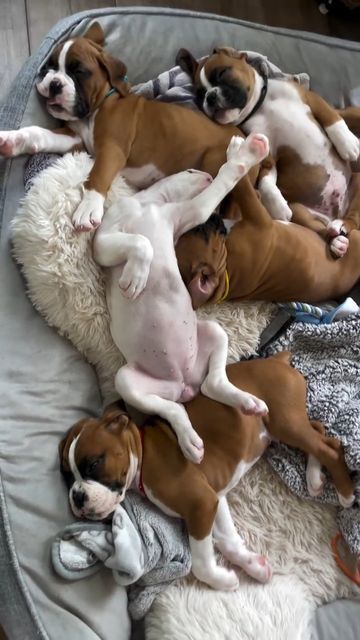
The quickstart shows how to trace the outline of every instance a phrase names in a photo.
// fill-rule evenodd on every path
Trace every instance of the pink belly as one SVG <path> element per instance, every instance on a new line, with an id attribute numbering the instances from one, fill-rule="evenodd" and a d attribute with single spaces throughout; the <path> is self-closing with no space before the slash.
<path id="1" fill-rule="evenodd" d="M 347 179 L 341 171 L 334 169 L 329 175 L 329 179 L 325 186 L 321 195 L 322 197 L 322 201 L 320 205 L 314 208 L 316 212 L 322 214 L 331 220 L 336 218 L 343 217 L 346 211 L 348 204 L 347 192 L 348 188 Z"/>

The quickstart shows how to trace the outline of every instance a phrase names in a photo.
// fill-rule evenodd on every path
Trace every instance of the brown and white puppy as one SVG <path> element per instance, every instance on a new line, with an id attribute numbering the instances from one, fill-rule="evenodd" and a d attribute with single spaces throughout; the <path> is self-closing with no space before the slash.
<path id="1" fill-rule="evenodd" d="M 341 115 L 317 94 L 307 90 L 296 82 L 263 77 L 247 61 L 246 55 L 226 46 L 214 50 L 213 54 L 198 63 L 189 51 L 182 49 L 178 52 L 177 62 L 193 79 L 197 103 L 208 116 L 219 123 L 238 125 L 247 134 L 255 131 L 264 133 L 269 139 L 271 158 L 260 174 L 258 185 L 264 204 L 274 219 L 289 220 L 307 224 L 317 231 L 319 221 L 327 223 L 333 253 L 340 257 L 347 251 L 348 241 L 344 234 L 360 227 L 360 176 L 352 176 L 349 161 L 354 161 L 359 157 L 360 145 L 356 136 L 350 131 Z M 299 202 L 307 207 L 312 215 L 296 217 L 289 205 Z M 350 121 L 354 121 L 354 108 L 349 114 Z M 357 112 L 360 123 L 360 108 Z"/>
<path id="2" fill-rule="evenodd" d="M 178 445 L 176 437 L 167 423 L 157 418 L 150 420 L 139 430 L 121 408 L 111 405 L 100 418 L 89 418 L 81 420 L 73 426 L 64 438 L 59 447 L 61 466 L 69 485 L 70 503 L 75 516 L 97 520 L 107 517 L 122 500 L 128 488 L 142 490 L 149 499 L 167 514 L 182 517 L 187 526 L 192 557 L 192 571 L 197 578 L 218 589 L 234 589 L 239 585 L 236 573 L 216 564 L 213 542 L 231 563 L 244 569 L 248 574 L 261 582 L 266 582 L 271 577 L 271 570 L 265 558 L 249 550 L 235 528 L 225 496 L 259 458 L 272 438 L 302 449 L 309 457 L 307 480 L 310 495 L 320 495 L 324 482 L 318 462 L 329 469 L 342 505 L 350 506 L 354 500 L 353 487 L 345 464 L 341 444 L 335 439 L 326 437 L 321 423 L 309 421 L 306 411 L 306 384 L 302 375 L 289 365 L 289 352 L 284 352 L 266 360 L 254 360 L 231 365 L 226 369 L 232 384 L 265 398 L 269 408 L 269 415 L 265 418 L 244 415 L 238 410 L 199 395 L 185 406 L 191 420 L 205 444 L 205 456 L 199 465 L 185 459 Z"/>
<path id="3" fill-rule="evenodd" d="M 202 170 L 215 177 L 226 158 L 226 150 L 232 135 L 239 135 L 238 129 L 232 126 L 221 127 L 201 114 L 179 106 L 145 99 L 129 92 L 129 84 L 126 79 L 126 67 L 123 62 L 114 58 L 103 50 L 104 34 L 99 24 L 95 22 L 82 37 L 70 39 L 56 47 L 42 71 L 37 84 L 38 90 L 45 99 L 49 113 L 68 124 L 65 129 L 53 132 L 39 127 L 26 127 L 16 131 L 0 132 L 0 154 L 11 157 L 24 153 L 47 151 L 65 153 L 83 144 L 89 153 L 95 157 L 95 162 L 84 187 L 83 199 L 73 216 L 74 227 L 80 230 L 92 230 L 100 224 L 103 214 L 104 199 L 116 174 L 121 171 L 128 180 L 140 188 L 146 188 L 161 178 L 192 168 Z M 228 205 L 227 217 L 239 216 L 238 207 Z M 257 178 L 259 165 L 251 170 L 252 183 Z M 233 200 L 241 206 L 236 186 L 233 192 Z"/>
<path id="4" fill-rule="evenodd" d="M 286 224 L 271 219 L 255 192 L 244 183 L 242 187 L 243 219 L 232 226 L 227 236 L 222 219 L 214 216 L 205 224 L 188 232 L 178 240 L 175 250 L 180 272 L 192 298 L 193 307 L 196 308 L 208 302 L 218 302 L 222 300 L 255 300 L 277 302 L 302 301 L 314 304 L 343 296 L 360 280 L 360 231 L 350 231 L 348 251 L 343 258 L 334 260 L 326 240 L 326 227 L 322 226 L 324 238 L 305 227 L 291 222 Z M 293 205 L 293 211 L 300 215 L 307 210 L 301 205 Z"/>

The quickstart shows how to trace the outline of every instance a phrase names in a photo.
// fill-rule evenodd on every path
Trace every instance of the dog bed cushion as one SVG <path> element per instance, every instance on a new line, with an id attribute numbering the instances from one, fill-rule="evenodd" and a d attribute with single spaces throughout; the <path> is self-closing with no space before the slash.
<path id="1" fill-rule="evenodd" d="M 94 162 L 85 152 L 73 155 L 68 154 L 34 178 L 32 187 L 23 202 L 11 226 L 15 257 L 22 266 L 30 297 L 39 311 L 46 317 L 47 321 L 68 337 L 95 366 L 98 373 L 100 388 L 107 402 L 113 398 L 113 383 L 115 374 L 122 361 L 109 333 L 109 320 L 105 300 L 103 275 L 91 256 L 92 234 L 79 234 L 74 232 L 71 222 L 71 214 L 81 198 L 81 187 Z M 306 621 L 315 605 L 340 595 L 356 593 L 356 589 L 339 571 L 332 558 L 328 539 L 336 530 L 333 508 L 319 510 L 317 506 L 298 500 L 288 493 L 277 477 L 270 475 L 265 462 L 249 473 L 233 493 L 232 499 L 235 504 L 240 500 L 241 512 L 234 508 L 236 524 L 252 546 L 269 555 L 276 572 L 282 574 L 264 590 L 261 586 L 252 584 L 247 589 L 248 578 L 241 574 L 241 588 L 229 602 L 229 612 L 234 606 L 240 610 L 234 629 L 238 631 L 247 619 L 257 619 L 253 598 L 263 603 L 262 609 L 275 608 L 271 620 L 263 620 L 263 629 L 269 638 L 276 628 L 281 628 L 285 637 L 291 637 L 293 630 L 299 626 L 299 618 L 292 615 L 296 593 L 296 609 Z M 229 335 L 229 361 L 234 361 L 255 351 L 261 331 L 270 319 L 274 306 L 263 303 L 228 303 L 204 308 L 198 311 L 198 316 L 216 318 Z M 106 208 L 122 194 L 132 193 L 120 175 L 115 179 L 106 202 Z M 289 575 L 294 576 L 297 587 L 292 595 L 281 607 L 274 607 L 288 585 Z M 204 585 L 196 587 L 190 579 L 188 588 L 195 591 L 200 599 L 215 598 Z M 158 597 L 159 603 L 172 596 L 165 594 Z M 298 556 L 302 557 L 302 567 L 297 567 Z M 208 631 L 214 634 L 213 619 Z M 154 616 L 153 612 L 149 614 L 150 627 Z M 301 627 L 305 633 L 307 627 L 305 623 Z M 292 541 L 287 547 L 283 540 Z M 249 624 L 249 633 L 254 628 Z"/>
<path id="2" fill-rule="evenodd" d="M 99 638 L 122 640 L 130 636 L 125 595 L 109 575 L 101 574 L 75 584 L 64 583 L 50 571 L 49 551 L 51 537 L 69 522 L 66 492 L 59 479 L 57 445 L 65 429 L 82 415 L 98 413 L 101 401 L 95 372 L 74 347 L 43 321 L 26 298 L 23 281 L 10 256 L 9 225 L 23 194 L 24 157 L 10 162 L 1 161 L 2 192 L 0 204 L 0 215 L 2 220 L 0 264 L 1 277 L 0 340 L 0 440 L 1 462 L 0 506 L 3 524 L 0 533 L 1 580 L 0 585 L 0 619 L 11 640 L 41 638 L 87 640 Z M 107 9 L 77 14 L 61 22 L 46 37 L 39 49 L 17 78 L 7 101 L 0 111 L 0 129 L 29 125 L 54 126 L 33 89 L 35 73 L 53 46 L 73 29 L 75 34 L 83 32 L 92 18 L 99 18 L 105 29 L 108 50 L 126 60 L 131 83 L 144 81 L 171 67 L 178 47 L 188 47 L 198 57 L 222 42 L 238 48 L 260 51 L 286 72 L 308 71 L 313 79 L 312 87 L 334 103 L 344 105 L 350 101 L 357 86 L 360 57 L 360 45 L 278 29 L 272 29 L 219 17 L 165 9 L 139 9 Z M 322 602 L 324 588 L 328 599 L 352 593 L 347 581 L 329 561 L 328 535 L 334 525 L 331 508 L 288 500 L 288 493 L 263 463 L 238 489 L 245 492 L 245 510 L 239 501 L 236 516 L 251 543 L 265 550 L 270 530 L 278 565 L 295 549 L 299 556 L 286 569 L 286 574 L 299 567 L 317 583 L 315 602 Z M 157 625 L 158 638 L 195 638 L 195 625 L 210 637 L 221 638 L 221 634 L 213 634 L 211 629 L 217 629 L 222 615 L 232 620 L 230 635 L 246 638 L 246 608 L 242 616 L 240 594 L 226 594 L 216 598 L 214 593 L 201 587 L 202 606 L 187 619 L 182 605 L 195 587 L 180 586 L 171 600 L 160 597 L 148 621 Z M 309 553 L 302 545 L 296 527 L 290 539 L 282 526 L 291 516 L 298 523 L 307 522 L 315 537 Z M 284 590 L 288 593 L 287 605 L 295 607 L 301 591 L 304 616 L 308 613 L 307 582 L 302 590 L 291 590 L 293 583 L 285 574 L 277 602 L 282 602 Z M 253 516 L 249 501 L 255 506 L 261 490 L 267 496 L 266 521 Z M 262 608 L 261 599 L 266 597 L 266 589 L 258 588 L 255 593 L 249 589 L 247 600 Z M 287 633 L 289 627 L 279 622 L 277 640 L 298 636 Z M 264 607 L 269 613 L 267 620 L 283 610 Z M 324 558 L 331 571 L 322 575 Z M 277 523 L 276 507 L 280 504 L 283 510 Z"/>

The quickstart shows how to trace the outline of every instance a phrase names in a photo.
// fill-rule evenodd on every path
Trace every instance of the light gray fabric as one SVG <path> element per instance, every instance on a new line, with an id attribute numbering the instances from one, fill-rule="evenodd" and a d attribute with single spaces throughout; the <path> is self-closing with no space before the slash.
<path id="1" fill-rule="evenodd" d="M 59 575 L 68 580 L 78 580 L 94 574 L 103 566 L 111 570 L 117 584 L 128 587 L 129 613 L 133 619 L 137 620 L 145 616 L 157 594 L 174 580 L 189 574 L 191 567 L 191 559 L 187 535 L 183 521 L 166 515 L 146 499 L 130 490 L 126 495 L 124 502 L 115 509 L 111 524 L 89 522 L 71 524 L 59 533 L 52 545 L 52 560 L 54 569 Z"/>
<path id="2" fill-rule="evenodd" d="M 318 608 L 315 614 L 313 623 L 312 640 L 359 640 L 360 634 L 360 602 L 349 600 L 339 600 L 335 602 Z"/>
<path id="3" fill-rule="evenodd" d="M 20 158 L 10 162 L 0 161 L 0 175 L 4 186 L 0 203 L 0 217 L 3 221 L 0 260 L 0 457 L 2 478 L 9 525 L 0 558 L 12 560 L 1 565 L 0 612 L 1 621 L 11 640 L 27 640 L 50 637 L 55 640 L 67 637 L 73 640 L 122 640 L 128 637 L 129 627 L 124 594 L 105 571 L 77 584 L 66 583 L 52 573 L 49 560 L 50 540 L 69 520 L 66 492 L 59 478 L 57 444 L 65 429 L 81 416 L 99 411 L 100 399 L 94 374 L 72 346 L 50 329 L 34 311 L 24 293 L 24 283 L 10 257 L 8 226 L 22 196 L 24 159 Z M 359 85 L 360 45 L 307 34 L 252 25 L 224 18 L 163 9 L 139 9 L 105 9 L 69 17 L 48 34 L 39 50 L 16 79 L 12 92 L 0 111 L 0 129 L 14 128 L 31 124 L 49 126 L 54 124 L 41 105 L 33 86 L 34 74 L 53 44 L 76 24 L 77 34 L 83 30 L 91 17 L 99 17 L 105 29 L 109 51 L 127 61 L 131 83 L 142 82 L 173 66 L 176 52 L 181 47 L 188 47 L 197 58 L 211 51 L 214 46 L 224 44 L 263 53 L 284 71 L 295 73 L 306 71 L 312 76 L 312 88 L 334 104 L 345 105 L 355 95 Z M 17 574 L 10 574 L 18 560 L 20 569 Z"/>

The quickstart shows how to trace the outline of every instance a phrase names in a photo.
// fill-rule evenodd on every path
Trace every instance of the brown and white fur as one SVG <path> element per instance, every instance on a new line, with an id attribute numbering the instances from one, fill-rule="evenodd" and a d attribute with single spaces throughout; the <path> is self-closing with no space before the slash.
<path id="1" fill-rule="evenodd" d="M 163 177 L 191 168 L 203 170 L 214 177 L 225 160 L 227 146 L 232 136 L 240 134 L 236 127 L 221 127 L 203 115 L 177 105 L 162 103 L 129 93 L 130 86 L 126 79 L 126 65 L 103 50 L 104 34 L 100 24 L 93 23 L 83 37 L 71 38 L 55 48 L 42 70 L 36 88 L 45 99 L 48 112 L 66 124 L 64 128 L 51 131 L 35 126 L 26 127 L 16 131 L 0 131 L 0 154 L 8 157 L 43 151 L 64 153 L 84 146 L 96 160 L 84 186 L 83 199 L 73 215 L 73 225 L 78 230 L 88 231 L 98 227 L 102 219 L 104 199 L 115 176 L 120 172 L 135 186 L 144 189 Z M 236 186 L 227 206 L 227 217 L 239 217 L 241 198 Z M 250 171 L 250 178 L 253 184 L 260 170 L 258 165 Z"/>
<path id="2" fill-rule="evenodd" d="M 221 47 L 199 64 L 187 50 L 179 50 L 177 61 L 192 76 L 197 96 L 197 103 L 209 117 L 220 123 L 238 125 L 246 135 L 254 131 L 264 133 L 269 139 L 271 157 L 259 176 L 258 186 L 264 205 L 274 219 L 299 222 L 316 230 L 322 230 L 325 224 L 331 240 L 331 250 L 337 256 L 343 256 L 347 249 L 348 241 L 344 234 L 360 226 L 360 176 L 352 175 L 349 162 L 358 159 L 360 147 L 358 138 L 352 133 L 339 113 L 317 94 L 307 90 L 294 81 L 285 81 L 278 79 L 267 79 L 267 91 L 261 106 L 252 114 L 259 100 L 265 79 L 246 61 L 246 56 L 229 47 Z M 298 218 L 289 205 L 300 202 L 308 208 L 309 213 L 302 211 Z"/>
<path id="3" fill-rule="evenodd" d="M 345 463 L 341 445 L 337 440 L 325 436 L 322 423 L 309 421 L 306 411 L 306 384 L 302 375 L 289 365 L 290 353 L 284 352 L 274 357 L 233 364 L 227 368 L 228 377 L 235 386 L 265 398 L 269 408 L 268 417 L 246 416 L 238 410 L 210 399 L 200 394 L 184 406 L 191 420 L 206 445 L 203 461 L 198 466 L 185 459 L 178 446 L 176 438 L 168 424 L 157 418 L 146 421 L 140 432 L 122 409 L 113 405 L 108 408 L 100 418 L 89 418 L 81 420 L 73 426 L 63 439 L 59 448 L 62 470 L 68 483 L 70 504 L 76 517 L 98 520 L 106 518 L 123 499 L 127 489 L 143 490 L 148 499 L 169 515 L 183 517 L 189 534 L 193 574 L 215 589 L 229 590 L 238 588 L 238 578 L 234 570 L 219 566 L 214 555 L 213 542 L 231 564 L 242 569 L 258 581 L 265 582 L 271 578 L 271 569 L 266 559 L 250 550 L 235 528 L 228 506 L 226 495 L 258 460 L 272 439 L 279 440 L 304 451 L 309 457 L 307 480 L 309 492 L 314 496 L 322 493 L 325 477 L 321 472 L 320 465 L 325 465 L 330 472 L 342 505 L 349 507 L 354 501 L 353 488 Z"/>
<path id="4" fill-rule="evenodd" d="M 120 368 L 115 378 L 115 387 L 120 397 L 131 406 L 147 414 L 157 414 L 169 421 L 177 436 L 184 455 L 193 461 L 200 462 L 203 455 L 203 442 L 191 425 L 181 403 L 194 397 L 200 388 L 204 394 L 248 413 L 267 414 L 267 408 L 264 402 L 233 387 L 226 378 L 227 336 L 223 329 L 215 322 L 197 320 L 189 294 L 180 276 L 175 254 L 174 241 L 193 226 L 206 221 L 219 203 L 252 166 L 268 154 L 268 147 L 266 137 L 254 134 L 245 139 L 234 137 L 227 148 L 227 160 L 213 181 L 208 174 L 192 170 L 176 174 L 161 180 L 151 187 L 131 197 L 120 199 L 106 212 L 103 223 L 96 233 L 94 243 L 94 257 L 99 264 L 110 269 L 107 290 L 107 302 L 110 314 L 110 329 L 115 343 L 128 363 Z"/>

